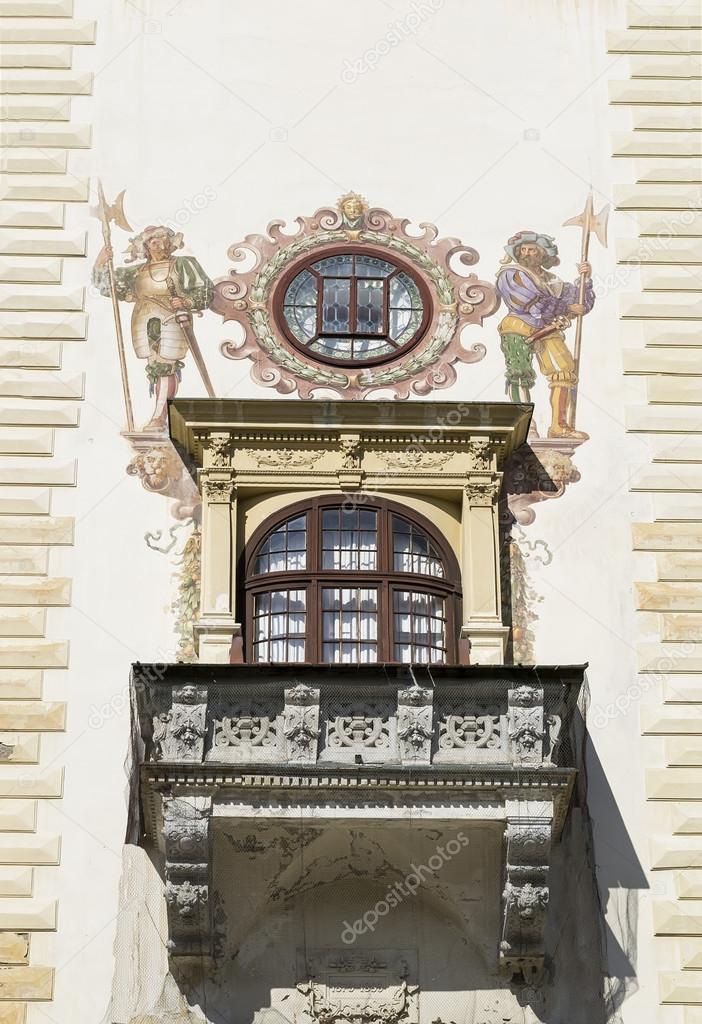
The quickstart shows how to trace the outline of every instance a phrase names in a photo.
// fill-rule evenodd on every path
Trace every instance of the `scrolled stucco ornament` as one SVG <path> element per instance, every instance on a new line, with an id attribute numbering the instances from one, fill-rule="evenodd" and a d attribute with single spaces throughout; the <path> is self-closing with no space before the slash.
<path id="1" fill-rule="evenodd" d="M 220 348 L 225 358 L 252 360 L 252 379 L 285 395 L 297 391 L 302 399 L 332 391 L 345 398 L 361 399 L 382 389 L 392 390 L 396 399 L 428 395 L 432 390 L 451 386 L 456 380 L 455 362 L 479 362 L 487 352 L 482 343 L 464 344 L 461 337 L 465 325 L 479 324 L 496 310 L 500 300 L 493 285 L 481 280 L 470 270 L 480 259 L 476 250 L 454 238 L 438 238 L 438 229 L 430 223 L 420 223 L 418 234 L 409 230 L 411 222 L 381 208 L 371 207 L 355 192 L 340 198 L 336 208 L 320 208 L 310 216 L 297 216 L 293 233 L 283 233 L 284 221 L 271 221 L 265 235 L 252 234 L 229 248 L 228 254 L 234 265 L 227 276 L 217 281 L 211 308 L 226 321 L 236 321 L 242 330 L 243 338 L 225 341 Z M 282 295 L 293 274 L 312 260 L 343 252 L 345 246 L 358 255 L 366 249 L 369 256 L 407 267 L 427 297 L 424 325 L 414 342 L 379 361 L 344 363 L 317 358 L 315 352 L 293 343 L 281 320 Z"/>

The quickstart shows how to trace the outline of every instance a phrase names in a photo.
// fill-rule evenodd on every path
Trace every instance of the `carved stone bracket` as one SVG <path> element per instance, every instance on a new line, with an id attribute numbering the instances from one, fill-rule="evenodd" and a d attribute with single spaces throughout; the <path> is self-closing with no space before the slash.
<path id="1" fill-rule="evenodd" d="M 210 874 L 211 858 L 209 829 L 212 804 L 211 798 L 206 796 L 169 797 L 163 798 L 163 838 L 165 853 L 166 900 L 169 930 L 169 954 L 174 957 L 209 957 L 212 952 L 212 911 L 210 897 Z"/>
<path id="2" fill-rule="evenodd" d="M 398 690 L 397 732 L 401 763 L 429 764 L 431 760 L 431 752 L 433 733 L 433 690 L 420 687 L 416 682 L 411 687 Z"/>
<path id="3" fill-rule="evenodd" d="M 508 732 L 513 763 L 534 766 L 541 765 L 544 759 L 544 689 L 529 685 L 524 685 L 508 690 Z"/>
<path id="4" fill-rule="evenodd" d="M 528 445 L 522 445 L 510 458 L 505 468 L 505 507 L 502 518 L 508 523 L 516 522 L 524 527 L 534 522 L 536 514 L 532 506 L 541 502 L 561 497 L 568 486 L 580 480 L 580 473 L 571 458 L 581 442 L 570 439 L 532 439 Z"/>
<path id="5" fill-rule="evenodd" d="M 283 728 L 286 745 L 287 758 L 290 762 L 305 763 L 315 763 L 317 759 L 318 741 L 320 733 L 319 723 L 320 713 L 320 690 L 300 683 L 293 687 L 285 690 L 284 724 Z"/>
<path id="6" fill-rule="evenodd" d="M 207 687 L 187 685 L 173 689 L 171 710 L 153 716 L 153 755 L 155 760 L 197 763 L 202 762 L 207 728 Z"/>
<path id="7" fill-rule="evenodd" d="M 214 432 L 208 434 L 204 449 L 205 455 L 205 468 L 228 468 L 231 463 L 231 455 L 232 451 L 231 434 L 224 432 Z"/>
<path id="8" fill-rule="evenodd" d="M 520 806 L 515 803 L 508 811 L 508 823 L 505 835 L 506 853 L 505 888 L 503 894 L 503 935 L 500 948 L 501 965 L 516 983 L 526 985 L 539 983 L 543 968 L 545 927 L 549 900 L 549 863 L 552 840 L 552 805 L 528 805 L 528 815 L 509 814 L 510 810 L 516 810 Z"/>

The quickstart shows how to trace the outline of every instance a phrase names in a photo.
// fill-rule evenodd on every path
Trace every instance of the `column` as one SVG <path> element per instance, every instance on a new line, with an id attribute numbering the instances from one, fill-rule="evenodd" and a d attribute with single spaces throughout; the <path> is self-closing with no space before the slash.
<path id="1" fill-rule="evenodd" d="M 501 611 L 497 493 L 499 483 L 493 474 L 471 475 L 463 490 L 461 564 L 463 591 L 463 622 L 460 639 L 469 643 L 468 661 L 472 664 L 504 664 L 506 642 L 509 630 L 502 622 Z"/>

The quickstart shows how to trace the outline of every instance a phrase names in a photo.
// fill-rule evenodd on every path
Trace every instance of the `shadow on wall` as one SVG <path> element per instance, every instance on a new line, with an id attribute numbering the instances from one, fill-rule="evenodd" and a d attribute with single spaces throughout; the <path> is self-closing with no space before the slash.
<path id="1" fill-rule="evenodd" d="M 551 899 L 546 945 L 554 986 L 548 990 L 542 1020 L 546 1022 L 573 1021 L 573 997 L 584 1003 L 585 1011 L 581 1020 L 617 1024 L 621 1021 L 620 1008 L 625 1000 L 636 991 L 636 941 L 639 891 L 648 888 L 648 883 L 600 761 L 586 729 L 589 690 L 586 682 L 580 695 L 580 715 L 574 716 L 572 739 L 578 773 L 571 811 L 560 843 L 554 847 L 551 868 Z"/>

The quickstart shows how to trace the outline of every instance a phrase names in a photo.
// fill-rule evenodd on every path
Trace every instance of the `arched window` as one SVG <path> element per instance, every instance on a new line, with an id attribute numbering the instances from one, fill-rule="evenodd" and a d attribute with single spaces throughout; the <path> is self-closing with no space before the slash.
<path id="1" fill-rule="evenodd" d="M 362 504 L 335 495 L 290 506 L 284 513 L 269 520 L 255 533 L 245 555 L 245 584 L 247 611 L 247 658 L 252 662 L 363 663 L 390 662 L 424 664 L 456 663 L 456 633 L 460 619 L 460 578 L 455 556 L 426 519 L 393 502 L 368 499 Z"/>
<path id="2" fill-rule="evenodd" d="M 352 246 L 330 247 L 324 256 L 316 255 L 296 265 L 283 279 L 276 292 L 274 306 L 278 323 L 290 342 L 307 355 L 332 364 L 366 366 L 394 359 L 417 343 L 427 327 L 431 312 L 431 297 L 424 282 L 410 265 L 382 250 L 356 249 Z"/>

